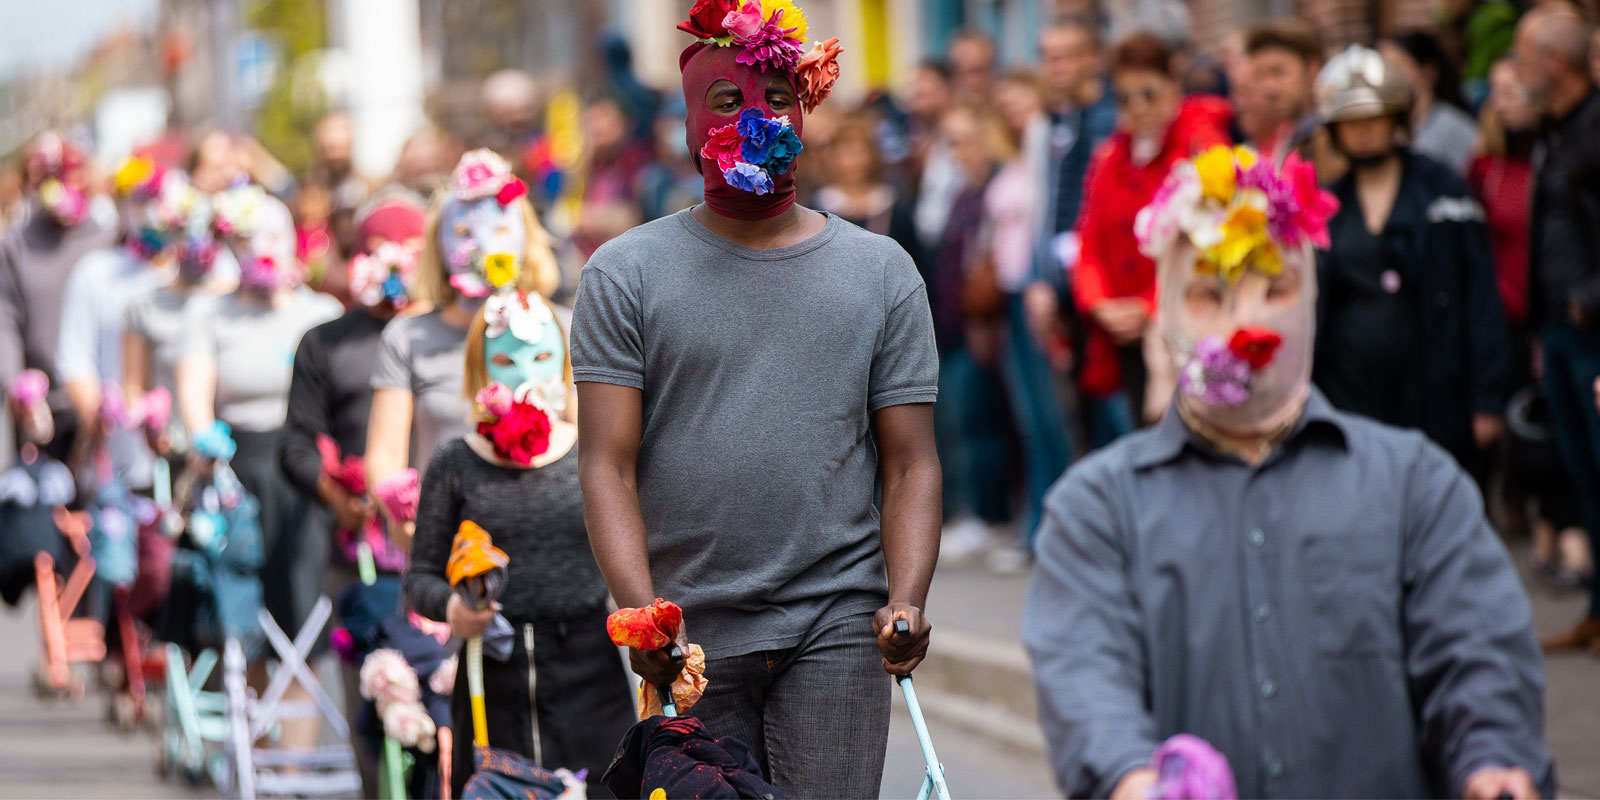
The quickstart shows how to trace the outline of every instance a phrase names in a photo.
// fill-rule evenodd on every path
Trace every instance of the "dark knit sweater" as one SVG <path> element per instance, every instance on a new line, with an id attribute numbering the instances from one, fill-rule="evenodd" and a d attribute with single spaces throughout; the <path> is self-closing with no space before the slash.
<path id="1" fill-rule="evenodd" d="M 424 616 L 443 622 L 451 588 L 445 575 L 451 544 L 461 521 L 471 519 L 491 535 L 494 545 L 509 554 L 507 585 L 499 600 L 506 618 L 514 623 L 569 619 L 602 607 L 608 593 L 588 543 L 579 484 L 577 447 L 553 463 L 537 469 L 513 469 L 487 463 L 460 437 L 439 445 L 423 478 L 410 565 L 403 580 L 407 602 Z"/>

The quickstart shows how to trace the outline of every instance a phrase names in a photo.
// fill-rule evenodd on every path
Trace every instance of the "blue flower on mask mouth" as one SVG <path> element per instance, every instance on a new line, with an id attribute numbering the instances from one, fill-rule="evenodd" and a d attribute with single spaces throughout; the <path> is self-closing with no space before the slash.
<path id="1" fill-rule="evenodd" d="M 774 189 L 773 183 L 770 176 L 766 170 L 757 165 L 741 161 L 723 172 L 724 179 L 731 187 L 761 195 L 771 193 Z"/>
<path id="2" fill-rule="evenodd" d="M 801 152 L 803 145 L 786 118 L 768 119 L 759 109 L 743 110 L 737 123 L 737 131 L 741 139 L 740 157 L 742 161 L 762 167 L 771 175 L 780 175 L 787 172 L 794 158 Z"/>

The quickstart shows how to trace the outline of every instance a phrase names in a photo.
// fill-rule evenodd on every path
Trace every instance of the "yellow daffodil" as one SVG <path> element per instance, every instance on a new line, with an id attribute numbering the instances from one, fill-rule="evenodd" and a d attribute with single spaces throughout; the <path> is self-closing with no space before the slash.
<path id="1" fill-rule="evenodd" d="M 1247 257 L 1261 245 L 1269 243 L 1265 212 L 1253 203 L 1240 203 L 1232 209 L 1222 224 L 1222 241 L 1207 251 L 1206 256 L 1230 283 L 1237 281 L 1242 275 Z"/>
<path id="2" fill-rule="evenodd" d="M 514 256 L 508 253 L 494 253 L 485 257 L 484 264 L 485 278 L 492 287 L 499 289 L 509 284 L 516 278 L 516 266 Z"/>
<path id="3" fill-rule="evenodd" d="M 1214 200 L 1225 205 L 1231 202 L 1236 182 L 1236 169 L 1233 154 L 1229 148 L 1219 145 L 1208 150 L 1195 157 L 1193 162 L 1200 179 L 1203 197 Z"/>
<path id="4" fill-rule="evenodd" d="M 154 174 L 154 165 L 149 159 L 132 157 L 125 160 L 114 175 L 114 184 L 116 191 L 120 194 L 127 194 L 149 179 Z"/>
<path id="5" fill-rule="evenodd" d="M 1268 276 L 1276 276 L 1282 272 L 1281 252 L 1269 239 L 1254 250 L 1249 259 L 1249 268 Z"/>
<path id="6" fill-rule="evenodd" d="M 1245 145 L 1240 145 L 1233 148 L 1233 155 L 1238 167 L 1241 169 L 1247 170 L 1254 166 L 1257 161 L 1257 154 L 1255 150 Z"/>
<path id="7" fill-rule="evenodd" d="M 792 0 L 761 0 L 763 21 L 770 22 L 775 11 L 782 10 L 783 14 L 778 23 L 779 28 L 795 28 L 795 31 L 787 35 L 787 38 L 797 41 L 804 45 L 807 41 L 808 24 L 803 14 Z"/>

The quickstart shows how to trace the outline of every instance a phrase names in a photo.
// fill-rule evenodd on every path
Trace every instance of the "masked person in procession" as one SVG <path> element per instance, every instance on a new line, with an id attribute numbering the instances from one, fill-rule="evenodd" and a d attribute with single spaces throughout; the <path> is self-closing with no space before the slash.
<path id="1" fill-rule="evenodd" d="M 801 11 L 789 0 L 701 0 L 681 28 L 697 39 L 680 55 L 689 147 L 705 181 L 705 204 L 634 229 L 597 249 L 582 273 L 574 312 L 573 361 L 579 396 L 582 483 L 590 541 L 618 605 L 643 607 L 659 596 L 683 606 L 687 637 L 704 647 L 709 688 L 692 710 L 713 733 L 747 742 L 770 782 L 791 797 L 864 797 L 878 794 L 887 736 L 890 684 L 883 673 L 908 674 L 923 659 L 930 633 L 922 611 L 938 550 L 940 478 L 932 431 L 938 364 L 925 288 L 910 257 L 894 241 L 794 203 L 794 182 L 806 113 L 823 100 L 837 75 L 837 39 L 806 47 L 808 29 Z M 678 671 L 663 653 L 634 651 L 633 669 L 654 685 L 668 684 Z M 909 622 L 910 635 L 892 635 L 897 618 Z M 881 478 L 881 507 L 873 502 Z"/>
<path id="2" fill-rule="evenodd" d="M 1241 797 L 1536 797 L 1554 792 L 1553 770 L 1542 736 L 1544 676 L 1526 596 L 1471 481 L 1443 450 L 1421 436 L 1336 410 L 1310 382 L 1318 294 L 1312 246 L 1324 246 L 1335 200 L 1317 187 L 1312 168 L 1291 153 L 1281 172 L 1251 150 L 1216 148 L 1179 163 L 1135 225 L 1143 250 L 1158 261 L 1158 327 L 1179 376 L 1175 399 L 1164 420 L 1084 459 L 1051 491 L 1024 618 L 1024 638 L 1033 661 L 1043 723 L 1058 784 L 1071 796 L 1144 798 L 1159 776 L 1147 766 L 1158 742 L 1181 731 L 1206 739 L 1229 759 Z"/>

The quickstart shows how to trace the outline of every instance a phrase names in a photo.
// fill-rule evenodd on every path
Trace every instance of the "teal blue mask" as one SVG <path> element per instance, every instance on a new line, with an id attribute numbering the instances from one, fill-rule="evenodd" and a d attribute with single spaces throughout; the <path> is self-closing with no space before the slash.
<path id="1" fill-rule="evenodd" d="M 565 372 L 566 348 L 560 327 L 550 310 L 541 299 L 509 292 L 492 295 L 485 303 L 486 334 L 484 353 L 489 380 L 511 388 L 513 399 L 542 406 L 548 411 L 558 413 L 564 409 L 567 387 Z"/>

